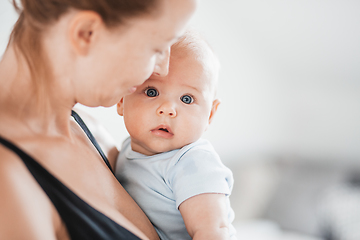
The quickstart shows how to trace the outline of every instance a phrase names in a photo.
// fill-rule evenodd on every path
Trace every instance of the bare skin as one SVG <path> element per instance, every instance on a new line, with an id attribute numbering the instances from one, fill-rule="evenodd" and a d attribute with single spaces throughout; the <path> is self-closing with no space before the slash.
<path id="1" fill-rule="evenodd" d="M 152 76 L 132 94 L 127 96 L 118 103 L 118 114 L 124 117 L 125 124 L 131 137 L 131 146 L 132 150 L 148 156 L 180 148 L 199 139 L 212 121 L 220 103 L 215 97 L 216 70 L 215 58 L 211 58 L 210 48 L 204 47 L 210 54 L 195 58 L 192 48 L 184 47 L 185 43 L 182 47 L 172 48 L 170 59 L 169 75 L 163 76 Z M 228 213 L 225 194 L 209 193 L 203 193 L 189 198 L 180 204 L 179 209 L 190 237 L 195 240 L 225 240 L 230 239 Z M 170 130 L 170 134 L 163 135 L 153 130 L 159 125 Z M 185 95 L 192 98 L 191 103 L 185 104 L 180 98 Z M 149 96 L 145 93 L 150 89 L 157 92 L 156 96 Z M 206 44 L 197 42 L 198 47 Z"/>
<path id="2" fill-rule="evenodd" d="M 6 51 L 0 63 L 0 135 L 15 144 L 30 155 L 71 190 L 90 205 L 142 239 L 158 239 L 156 232 L 145 215 L 123 188 L 109 170 L 94 147 L 78 124 L 70 116 L 71 110 L 77 102 L 91 106 L 112 106 L 125 95 L 130 93 L 133 86 L 141 84 L 152 72 L 159 75 L 167 73 L 168 63 L 167 52 L 171 43 L 175 41 L 176 36 L 182 33 L 186 23 L 195 8 L 195 2 L 190 0 L 184 5 L 177 7 L 178 1 L 166 1 L 166 7 L 177 12 L 167 11 L 173 16 L 175 25 L 169 25 L 168 15 L 153 21 L 154 31 L 148 40 L 149 43 L 160 43 L 161 53 L 157 55 L 140 55 L 138 60 L 135 53 L 129 52 L 129 56 L 123 56 L 128 44 L 137 39 L 137 34 L 142 34 L 142 28 L 148 28 L 150 21 L 139 21 L 134 28 L 125 33 L 125 41 L 119 40 L 119 35 L 108 31 L 97 14 L 86 12 L 73 12 L 59 20 L 52 29 L 45 34 L 44 45 L 51 58 L 49 59 L 53 74 L 45 96 L 47 104 L 45 108 L 40 108 L 36 99 L 35 90 L 28 70 L 22 58 L 16 59 L 12 44 Z M 0 239 L 68 240 L 69 238 L 66 228 L 54 206 L 18 156 L 0 144 L 0 191 L 3 197 L 0 198 Z M 125 71 L 128 66 L 121 66 L 122 56 L 128 59 L 132 57 L 135 62 L 142 62 L 142 72 L 132 69 Z M 105 137 L 103 145 L 110 161 L 114 164 L 116 152 L 112 143 Z M 156 27 L 161 23 L 165 25 L 167 36 L 163 36 Z M 137 41 L 133 49 L 141 46 L 145 49 L 151 49 Z M 122 67 L 118 76 L 114 77 L 115 70 Z M 99 62 L 103 63 L 103 68 L 99 68 Z M 120 35 L 125 32 L 119 31 Z M 114 45 L 112 49 L 107 48 Z"/>
<path id="3" fill-rule="evenodd" d="M 58 179 L 89 204 L 142 239 L 159 239 L 151 224 L 145 215 L 123 188 L 109 170 L 94 147 L 78 124 L 70 117 L 71 109 L 65 114 L 64 109 L 59 108 L 49 112 L 47 116 L 40 119 L 26 109 L 32 104 L 30 99 L 20 116 L 11 104 L 6 104 L 6 100 L 1 99 L 0 135 L 9 140 L 28 153 Z M 69 239 L 66 229 L 58 213 L 49 199 L 17 155 L 0 145 L 0 187 L 2 194 L 7 198 L 0 198 L 1 213 L 0 222 L 0 239 Z M 108 146 L 105 150 L 110 162 L 114 162 L 114 150 L 110 142 L 102 141 Z M 24 91 L 30 86 L 25 86 L 19 89 L 25 97 L 18 100 L 29 99 Z M 12 56 L 5 59 L 14 59 Z M 6 53 L 11 55 L 11 50 Z"/>
<path id="4" fill-rule="evenodd" d="M 208 240 L 212 240 L 229 239 L 229 225 L 227 216 L 227 212 L 225 198 L 225 194 L 201 194 L 188 199 L 179 206 L 179 210 L 184 220 L 186 228 L 190 236 L 195 240 L 204 239 Z"/>

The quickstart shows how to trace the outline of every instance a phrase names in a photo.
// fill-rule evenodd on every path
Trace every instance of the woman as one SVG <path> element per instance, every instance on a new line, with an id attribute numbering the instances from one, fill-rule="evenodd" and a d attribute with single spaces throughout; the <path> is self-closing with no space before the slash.
<path id="1" fill-rule="evenodd" d="M 157 235 L 146 216 L 118 183 L 111 170 L 112 158 L 107 159 L 95 142 L 90 141 L 91 136 L 72 109 L 77 102 L 89 106 L 111 106 L 117 103 L 123 96 L 132 92 L 152 74 L 166 75 L 168 66 L 169 47 L 183 32 L 186 24 L 195 9 L 196 0 L 51 0 L 21 0 L 22 10 L 15 6 L 20 11 L 20 16 L 11 35 L 8 47 L 0 63 L 0 191 L 2 195 L 0 199 L 0 239 L 158 239 Z"/>

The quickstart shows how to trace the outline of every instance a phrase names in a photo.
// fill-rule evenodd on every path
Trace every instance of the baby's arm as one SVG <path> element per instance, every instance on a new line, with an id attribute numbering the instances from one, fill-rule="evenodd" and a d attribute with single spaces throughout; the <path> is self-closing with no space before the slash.
<path id="1" fill-rule="evenodd" d="M 229 232 L 229 225 L 227 215 L 226 198 L 224 194 L 206 193 L 208 194 L 203 194 L 197 195 L 186 200 L 180 204 L 179 209 L 185 223 L 185 225 L 190 236 L 195 240 L 204 239 L 209 240 L 214 239 L 218 240 L 223 239 L 230 239 Z"/>

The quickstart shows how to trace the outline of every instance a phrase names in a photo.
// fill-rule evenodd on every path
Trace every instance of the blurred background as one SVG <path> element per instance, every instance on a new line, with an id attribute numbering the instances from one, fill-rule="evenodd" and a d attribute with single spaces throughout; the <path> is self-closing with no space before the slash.
<path id="1" fill-rule="evenodd" d="M 236 215 L 234 224 L 237 228 L 239 239 L 258 240 L 278 239 L 297 240 L 333 239 L 346 240 L 360 240 L 360 234 L 360 0 L 223 0 L 202 0 L 191 23 L 213 47 L 221 62 L 218 96 L 222 101 L 212 125 L 204 136 L 211 141 L 225 164 L 234 171 L 235 185 L 231 199 Z M 117 116 L 116 108 L 89 108 L 78 106 L 101 121 L 119 144 L 128 136 L 121 117 Z M 0 0 L 0 54 L 4 52 L 12 26 L 16 20 L 16 15 L 8 0 Z"/>

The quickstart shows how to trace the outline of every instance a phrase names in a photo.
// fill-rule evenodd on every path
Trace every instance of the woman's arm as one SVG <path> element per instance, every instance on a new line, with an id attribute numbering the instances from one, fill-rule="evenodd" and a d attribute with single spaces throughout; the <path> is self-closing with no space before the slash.
<path id="1" fill-rule="evenodd" d="M 195 240 L 203 239 L 210 240 L 212 239 L 217 240 L 226 239 L 230 239 L 229 232 L 229 225 L 227 215 L 226 199 L 224 194 L 214 194 L 201 194 L 190 198 L 180 204 L 179 209 L 185 223 L 185 225 L 190 236 Z"/>
<path id="2" fill-rule="evenodd" d="M 119 195 L 120 195 L 118 199 L 118 204 L 119 208 L 118 209 L 124 217 L 125 217 L 131 222 L 139 229 L 151 240 L 159 240 L 159 237 L 153 226 L 150 221 L 142 210 L 131 197 L 121 185 L 119 184 L 120 185 L 122 189 Z"/>

